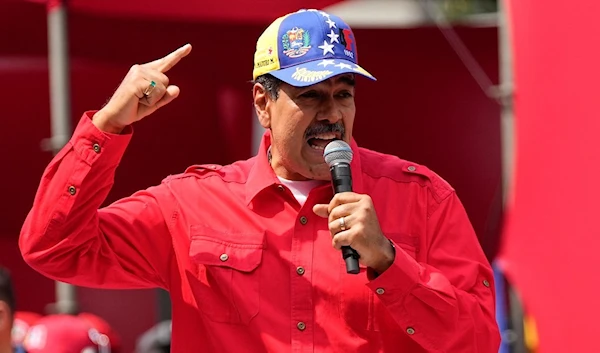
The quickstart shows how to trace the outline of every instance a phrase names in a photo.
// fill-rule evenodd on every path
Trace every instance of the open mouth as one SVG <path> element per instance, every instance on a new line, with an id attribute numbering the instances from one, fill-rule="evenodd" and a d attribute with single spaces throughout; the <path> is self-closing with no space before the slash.
<path id="1" fill-rule="evenodd" d="M 341 139 L 341 134 L 337 133 L 322 133 L 308 138 L 307 142 L 311 148 L 316 150 L 323 151 L 327 145 L 329 143 L 335 140 Z"/>

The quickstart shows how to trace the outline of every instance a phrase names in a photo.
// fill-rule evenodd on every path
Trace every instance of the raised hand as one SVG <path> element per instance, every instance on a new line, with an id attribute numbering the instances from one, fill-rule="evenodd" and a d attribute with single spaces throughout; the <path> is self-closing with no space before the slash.
<path id="1" fill-rule="evenodd" d="M 113 133 L 119 133 L 127 126 L 146 117 L 175 99 L 180 93 L 179 87 L 169 84 L 169 79 L 165 74 L 183 58 L 191 52 L 192 46 L 188 44 L 164 57 L 148 63 L 133 65 L 107 104 L 95 114 L 92 121 L 101 130 Z"/>

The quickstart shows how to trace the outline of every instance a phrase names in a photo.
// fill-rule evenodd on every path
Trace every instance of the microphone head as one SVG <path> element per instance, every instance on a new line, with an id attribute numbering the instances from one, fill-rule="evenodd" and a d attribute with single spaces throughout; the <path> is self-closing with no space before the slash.
<path id="1" fill-rule="evenodd" d="M 351 147 L 345 142 L 341 140 L 335 140 L 329 143 L 328 143 L 324 150 L 324 158 L 326 162 L 330 167 L 338 163 L 345 163 L 350 164 L 353 157 L 353 153 Z"/>

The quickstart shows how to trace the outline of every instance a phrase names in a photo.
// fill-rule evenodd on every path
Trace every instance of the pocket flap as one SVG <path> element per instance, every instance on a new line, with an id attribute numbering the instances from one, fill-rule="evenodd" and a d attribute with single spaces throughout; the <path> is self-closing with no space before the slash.
<path id="1" fill-rule="evenodd" d="M 264 232 L 247 233 L 238 233 L 226 232 L 208 228 L 204 226 L 195 225 L 190 228 L 190 238 L 191 238 L 189 255 L 193 261 L 199 264 L 210 266 L 228 267 L 243 272 L 251 272 L 259 266 L 262 260 L 262 255 L 264 247 Z"/>

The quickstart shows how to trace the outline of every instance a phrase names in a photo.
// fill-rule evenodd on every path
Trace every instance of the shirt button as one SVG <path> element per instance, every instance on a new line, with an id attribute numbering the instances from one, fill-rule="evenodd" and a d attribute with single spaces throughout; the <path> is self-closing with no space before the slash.
<path id="1" fill-rule="evenodd" d="M 305 273 L 305 269 L 303 267 L 299 266 L 300 267 L 297 267 L 296 271 L 298 275 L 303 275 Z"/>
<path id="2" fill-rule="evenodd" d="M 382 288 L 377 288 L 376 291 L 377 294 L 380 295 L 384 294 L 385 292 L 386 291 Z"/>
<path id="3" fill-rule="evenodd" d="M 406 331 L 408 333 L 406 334 L 413 335 L 415 332 L 414 328 L 410 327 L 408 327 Z"/>
<path id="4" fill-rule="evenodd" d="M 300 218 L 300 223 L 303 225 L 307 224 L 308 220 L 307 217 L 303 216 L 301 217 Z"/>
<path id="5" fill-rule="evenodd" d="M 483 280 L 483 285 L 486 287 L 490 287 L 490 284 L 488 280 Z"/>
<path id="6" fill-rule="evenodd" d="M 76 193 L 76 188 L 73 186 L 69 186 L 68 191 L 71 195 L 75 195 Z"/>
<path id="7" fill-rule="evenodd" d="M 282 185 L 278 185 L 277 187 L 278 191 L 282 192 L 283 190 L 284 192 L 284 186 Z"/>
<path id="8" fill-rule="evenodd" d="M 94 152 L 99 153 L 101 149 L 100 145 L 96 143 L 92 145 Z"/>
<path id="9" fill-rule="evenodd" d="M 226 253 L 220 255 L 220 260 L 224 262 L 228 260 L 229 257 L 228 254 L 224 254 Z"/>
<path id="10" fill-rule="evenodd" d="M 306 328 L 306 326 L 304 322 L 299 322 L 297 323 L 297 327 L 300 331 L 304 331 Z"/>
<path id="11" fill-rule="evenodd" d="M 407 169 L 412 172 L 416 170 L 416 167 L 414 166 L 409 166 Z"/>

